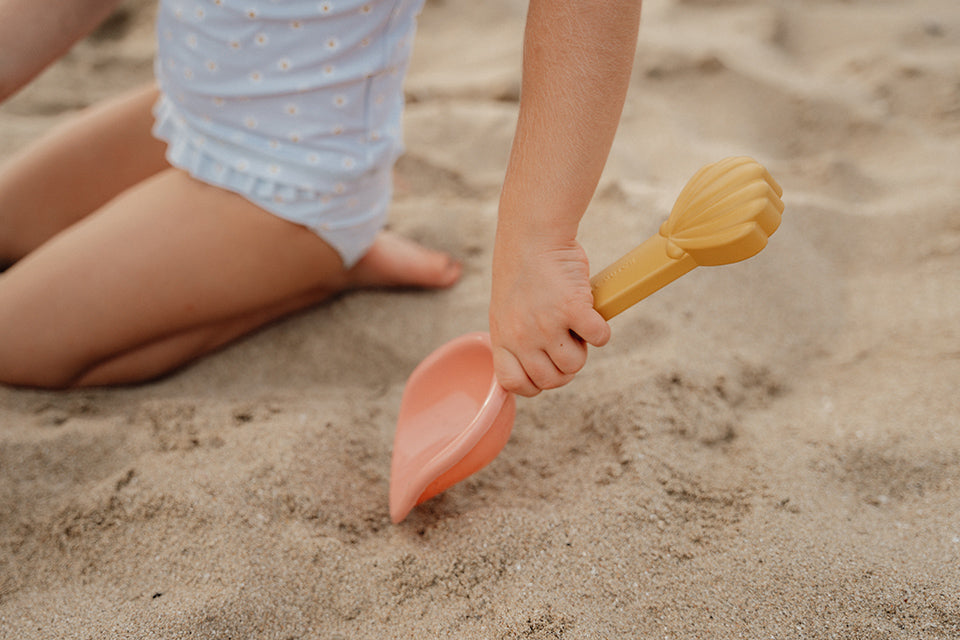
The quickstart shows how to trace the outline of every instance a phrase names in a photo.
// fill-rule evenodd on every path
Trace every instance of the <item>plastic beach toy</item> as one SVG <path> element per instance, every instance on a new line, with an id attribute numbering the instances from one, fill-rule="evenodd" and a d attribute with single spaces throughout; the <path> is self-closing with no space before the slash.
<path id="1" fill-rule="evenodd" d="M 496 457 L 509 438 L 515 415 L 515 398 L 495 380 L 489 334 L 479 332 L 467 334 L 444 345 L 427 357 L 410 375 L 401 401 L 394 443 L 389 495 L 391 520 L 401 522 L 413 508 L 481 469 Z M 591 278 L 595 308 L 608 320 L 696 267 L 727 264 L 745 260 L 761 251 L 780 223 L 783 210 L 782 189 L 762 165 L 749 158 L 736 156 L 706 166 L 696 173 L 681 192 L 669 216 L 655 235 Z"/>

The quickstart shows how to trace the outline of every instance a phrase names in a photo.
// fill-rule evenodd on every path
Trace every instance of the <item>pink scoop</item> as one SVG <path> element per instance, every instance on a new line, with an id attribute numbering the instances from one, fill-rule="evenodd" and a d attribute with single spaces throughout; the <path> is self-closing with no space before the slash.
<path id="1" fill-rule="evenodd" d="M 396 523 L 402 521 L 413 507 L 427 500 L 486 466 L 505 445 L 512 429 L 515 413 L 515 398 L 499 385 L 494 374 L 490 338 L 486 332 L 473 332 L 457 338 L 433 352 L 411 374 L 402 398 L 398 418 L 399 429 L 394 443 L 389 496 L 391 520 Z"/>
<path id="2" fill-rule="evenodd" d="M 391 517 L 394 523 L 402 521 L 412 508 L 486 466 L 498 454 L 509 438 L 515 413 L 515 398 L 498 384 L 494 371 L 490 335 L 478 332 L 459 337 L 436 350 L 413 371 L 402 397 L 395 438 L 389 497 Z M 783 210 L 782 189 L 763 167 L 750 158 L 728 158 L 702 168 L 685 186 L 665 223 L 655 235 L 591 278 L 594 307 L 607 320 L 698 266 L 713 266 L 745 260 L 766 247 L 768 237 L 778 228 Z"/>

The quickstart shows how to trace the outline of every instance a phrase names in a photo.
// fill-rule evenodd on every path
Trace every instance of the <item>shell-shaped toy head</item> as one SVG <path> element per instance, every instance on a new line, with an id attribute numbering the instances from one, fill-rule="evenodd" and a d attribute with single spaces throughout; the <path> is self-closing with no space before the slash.
<path id="1" fill-rule="evenodd" d="M 660 228 L 660 235 L 667 239 L 668 255 L 676 260 L 687 254 L 700 266 L 710 266 L 726 264 L 744 260 L 756 254 L 766 246 L 768 237 L 778 229 L 784 208 L 781 187 L 761 164 L 748 157 L 733 157 L 705 166 L 692 177 L 679 195 L 668 219 Z"/>

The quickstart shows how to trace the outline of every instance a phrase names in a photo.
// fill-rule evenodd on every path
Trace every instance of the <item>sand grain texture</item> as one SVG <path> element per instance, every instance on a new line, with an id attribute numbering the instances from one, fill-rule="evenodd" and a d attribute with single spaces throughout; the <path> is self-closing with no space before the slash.
<path id="1" fill-rule="evenodd" d="M 763 254 L 740 265 L 696 271 L 613 320 L 613 337 L 571 386 L 520 403 L 512 441 L 488 468 L 391 526 L 386 505 L 392 435 L 404 381 L 414 366 L 444 340 L 485 326 L 497 193 L 516 115 L 523 2 L 439 0 L 426 4 L 408 85 L 407 154 L 400 163 L 392 227 L 464 259 L 464 280 L 449 292 L 360 292 L 291 318 L 164 380 L 130 389 L 51 393 L 0 388 L 0 638 L 467 638 L 960 638 L 960 115 L 960 9 L 954 0 L 912 2 L 665 1 L 646 5 L 630 96 L 601 187 L 582 225 L 582 239 L 597 270 L 656 231 L 686 180 L 699 166 L 733 154 L 760 159 L 784 187 L 784 222 Z M 152 2 L 129 2 L 125 12 L 0 110 L 0 154 L 7 156 L 77 108 L 150 78 Z"/>

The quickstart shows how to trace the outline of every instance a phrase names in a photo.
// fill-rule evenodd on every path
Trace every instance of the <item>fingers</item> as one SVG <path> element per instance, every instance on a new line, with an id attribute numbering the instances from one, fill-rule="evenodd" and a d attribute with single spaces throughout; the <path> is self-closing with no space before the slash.
<path id="1" fill-rule="evenodd" d="M 579 323 L 571 327 L 571 331 L 577 336 L 589 344 L 596 347 L 602 347 L 608 342 L 611 336 L 611 330 L 609 325 L 595 309 L 592 313 L 584 314 Z"/>
<path id="2" fill-rule="evenodd" d="M 567 384 L 585 365 L 588 353 L 588 345 L 599 347 L 608 343 L 611 334 L 610 327 L 600 314 L 594 311 L 581 317 L 575 327 L 561 333 L 559 337 L 540 347 L 513 351 L 503 344 L 494 348 L 494 369 L 499 383 L 509 392 L 528 397 L 535 396 L 544 390 L 553 389 Z"/>
<path id="3" fill-rule="evenodd" d="M 536 396 L 540 390 L 527 375 L 519 361 L 511 352 L 502 348 L 496 348 L 493 353 L 494 371 L 498 381 L 503 388 L 509 392 L 528 397 Z"/>
<path id="4" fill-rule="evenodd" d="M 494 364 L 495 372 L 500 383 L 507 391 L 528 397 L 535 396 L 543 390 L 552 389 L 565 385 L 573 379 L 574 375 L 582 369 L 585 364 L 587 356 L 587 344 L 572 334 L 568 334 L 548 350 L 532 350 L 519 356 L 504 348 L 498 348 L 494 353 Z"/>
<path id="5" fill-rule="evenodd" d="M 560 369 L 545 351 L 535 351 L 524 355 L 523 362 L 515 355 L 506 349 L 500 348 L 494 351 L 494 370 L 500 384 L 509 392 L 528 397 L 534 396 L 545 390 L 559 387 L 571 381 L 576 371 L 566 373 Z M 569 343 L 576 342 L 570 337 Z"/>
<path id="6" fill-rule="evenodd" d="M 571 377 L 582 369 L 586 362 L 587 356 L 587 345 L 580 336 L 571 331 L 555 344 L 547 349 L 546 354 L 556 370 Z"/>

